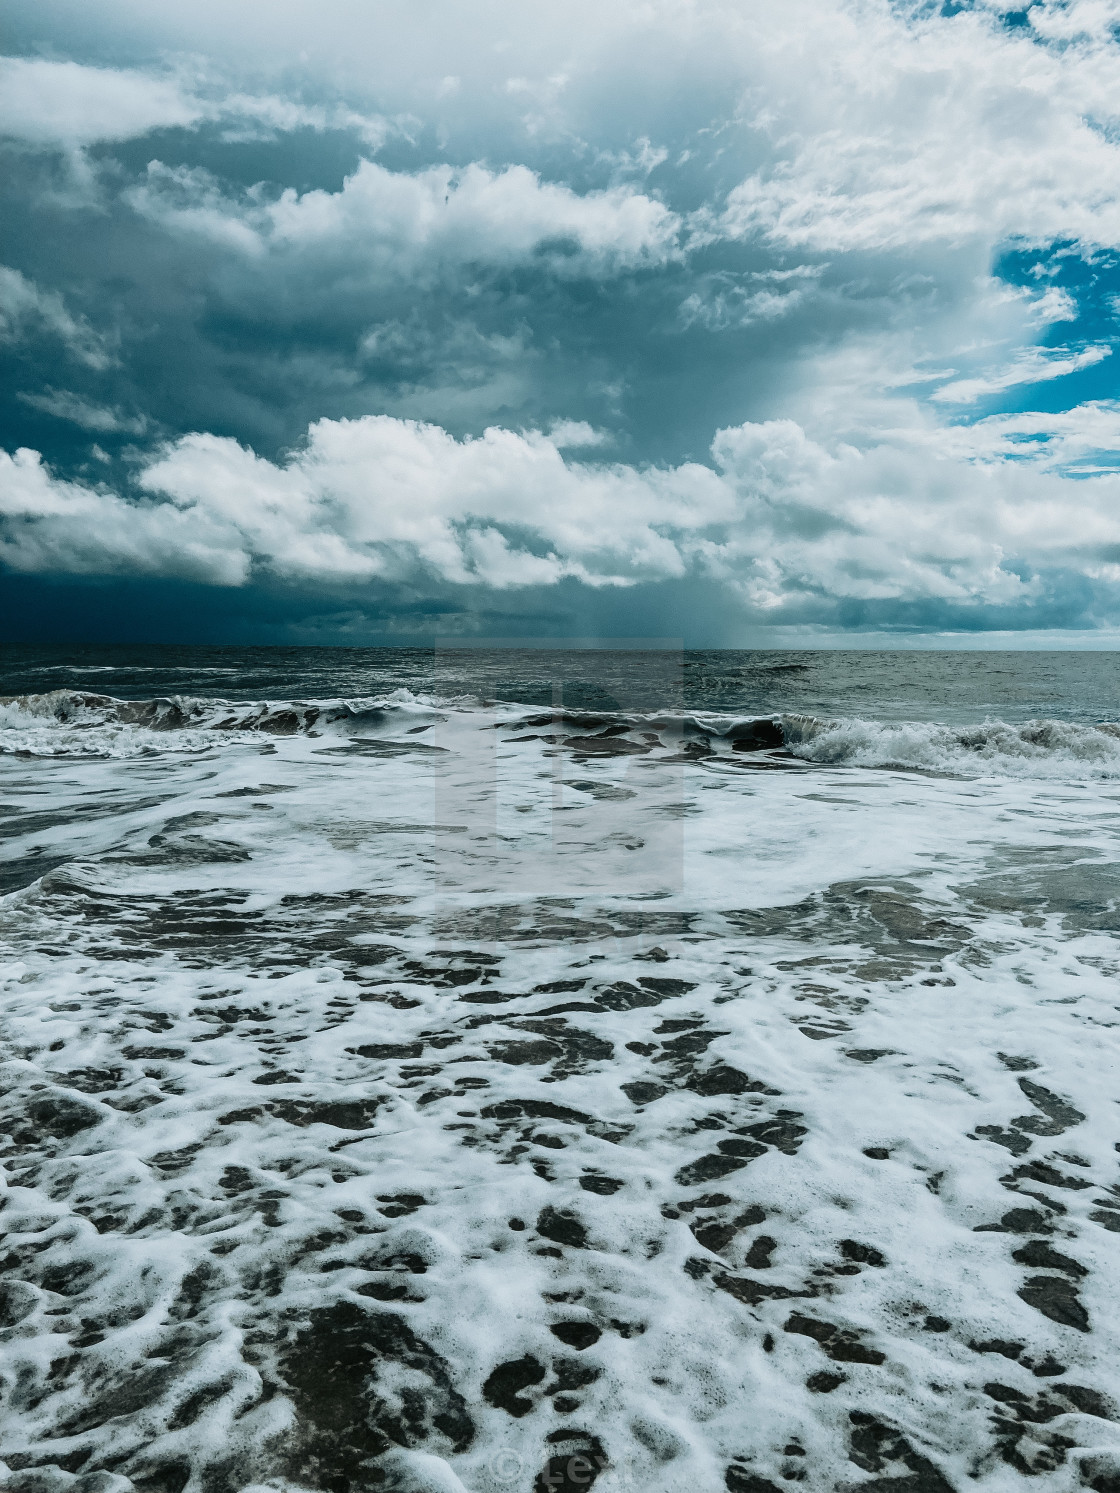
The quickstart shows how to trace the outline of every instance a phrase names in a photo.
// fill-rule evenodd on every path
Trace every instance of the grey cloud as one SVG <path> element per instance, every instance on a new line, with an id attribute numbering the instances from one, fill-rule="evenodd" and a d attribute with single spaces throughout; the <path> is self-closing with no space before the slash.
<path id="1" fill-rule="evenodd" d="M 107 338 L 95 331 L 85 318 L 71 314 L 59 293 L 42 289 L 16 269 L 0 265 L 0 341 L 15 342 L 27 339 L 37 333 L 45 333 L 60 340 L 74 359 L 99 372 L 116 362 Z"/>
<path id="2" fill-rule="evenodd" d="M 434 587 L 475 616 L 531 596 L 612 626 L 661 587 L 709 599 L 709 614 L 827 626 L 1007 625 L 1120 610 L 1112 514 L 1120 428 L 1113 403 L 1084 394 L 1084 381 L 1109 353 L 1108 332 L 1084 326 L 1076 299 L 1043 276 L 1026 291 L 990 274 L 1002 243 L 1062 241 L 1087 256 L 1120 240 L 1120 48 L 1088 0 L 1032 5 L 1029 25 L 1008 32 L 991 6 L 944 17 L 930 8 L 796 0 L 789 6 L 570 1 L 549 12 L 491 0 L 470 9 L 322 0 L 310 27 L 306 4 L 275 0 L 266 29 L 246 0 L 110 0 L 94 9 L 64 0 L 15 0 L 12 130 L 1 207 L 13 229 L 0 291 L 6 379 L 0 402 L 16 443 L 43 453 L 4 466 L 9 569 L 190 578 L 247 593 L 260 586 L 344 587 L 366 599 Z M 59 186 L 80 162 L 82 191 Z M 105 442 L 90 475 L 89 435 Z"/>
<path id="3" fill-rule="evenodd" d="M 148 430 L 148 421 L 142 416 L 128 416 L 119 409 L 97 405 L 74 393 L 47 388 L 40 393 L 17 392 L 16 398 L 27 405 L 91 431 L 141 436 Z"/>

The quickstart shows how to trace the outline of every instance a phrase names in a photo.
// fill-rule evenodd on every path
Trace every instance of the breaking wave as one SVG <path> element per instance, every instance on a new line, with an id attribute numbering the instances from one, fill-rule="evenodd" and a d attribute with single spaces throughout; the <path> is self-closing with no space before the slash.
<path id="1" fill-rule="evenodd" d="M 186 752 L 207 750 L 225 733 L 259 733 L 268 736 L 289 736 L 334 730 L 344 734 L 383 728 L 408 711 L 432 715 L 430 705 L 404 688 L 380 698 L 299 702 L 235 702 L 223 699 L 173 696 L 127 701 L 101 694 L 61 689 L 33 695 L 0 697 L 0 751 L 35 756 L 129 756 L 171 749 Z M 174 743 L 152 741 L 153 734 L 174 735 Z"/>
<path id="2" fill-rule="evenodd" d="M 298 701 L 233 701 L 215 697 L 169 696 L 128 701 L 96 693 L 61 689 L 33 695 L 0 697 L 0 753 L 41 756 L 134 756 L 167 751 L 202 752 L 228 741 L 254 736 L 389 736 L 441 718 L 447 710 L 473 712 L 501 730 L 535 733 L 522 739 L 579 743 L 583 749 L 628 737 L 634 742 L 681 749 L 691 758 L 724 757 L 747 767 L 750 757 L 772 753 L 810 765 L 891 768 L 966 776 L 1098 778 L 1120 776 L 1120 723 L 1079 724 L 1052 718 L 1014 724 L 994 719 L 967 725 L 793 715 L 758 718 L 732 714 L 555 709 L 543 711 L 468 695 L 442 699 L 398 688 L 382 696 Z"/>
<path id="3" fill-rule="evenodd" d="M 1120 776 L 1120 724 L 1083 725 L 1052 719 L 1035 720 L 1015 725 L 996 720 L 961 727 L 917 722 L 884 722 L 858 718 L 822 719 L 787 715 L 782 722 L 787 747 L 800 759 L 821 764 L 905 768 L 968 775 L 1083 777 Z"/>

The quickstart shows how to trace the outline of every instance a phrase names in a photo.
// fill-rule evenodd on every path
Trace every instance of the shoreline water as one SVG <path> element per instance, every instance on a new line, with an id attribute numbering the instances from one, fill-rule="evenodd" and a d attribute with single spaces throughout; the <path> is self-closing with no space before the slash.
<path id="1" fill-rule="evenodd" d="M 1120 1218 L 1114 1049 L 1120 964 L 1120 743 L 1108 728 L 1112 668 L 1062 676 L 983 663 L 948 711 L 949 675 L 800 668 L 761 678 L 758 661 L 658 661 L 533 659 L 534 700 L 492 703 L 509 659 L 446 660 L 439 679 L 430 655 L 427 691 L 403 669 L 368 692 L 324 687 L 325 665 L 253 702 L 253 657 L 211 691 L 194 674 L 66 680 L 52 701 L 0 706 L 0 858 L 19 884 L 1 899 L 7 1353 L 5 1463 L 19 1493 L 237 1493 L 245 1487 L 495 1492 L 558 1483 L 611 1489 L 846 1487 L 1079 1489 L 1120 1473 L 1115 1238 Z M 783 743 L 736 751 L 735 729 L 781 718 Z M 177 699 L 182 723 L 161 730 L 145 700 Z M 1002 725 L 967 719 L 1001 701 Z M 226 696 L 248 707 L 231 726 Z"/>

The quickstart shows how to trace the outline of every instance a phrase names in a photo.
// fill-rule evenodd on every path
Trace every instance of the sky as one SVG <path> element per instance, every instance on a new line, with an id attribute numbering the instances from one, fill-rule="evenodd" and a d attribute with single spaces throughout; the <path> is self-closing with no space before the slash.
<path id="1" fill-rule="evenodd" d="M 681 637 L 687 646 L 1120 646 L 1120 0 L 944 0 L 539 0 L 269 0 L 6 0 L 0 101 L 0 636 L 28 640 L 380 643 L 452 638 Z"/>

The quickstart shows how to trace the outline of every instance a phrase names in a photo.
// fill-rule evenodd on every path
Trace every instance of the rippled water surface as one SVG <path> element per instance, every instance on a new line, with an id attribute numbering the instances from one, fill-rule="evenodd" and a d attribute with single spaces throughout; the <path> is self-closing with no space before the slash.
<path id="1" fill-rule="evenodd" d="M 623 651 L 522 648 L 355 649 L 126 646 L 96 648 L 0 646 L 0 694 L 30 694 L 61 688 L 98 691 L 130 699 L 177 693 L 254 700 L 378 695 L 399 687 L 448 695 L 478 695 L 525 704 L 551 705 L 558 685 L 570 704 L 767 713 L 784 712 L 868 717 L 878 720 L 945 720 L 955 724 L 980 721 L 990 716 L 1013 722 L 1039 717 L 1087 721 L 1120 719 L 1120 654 L 1019 652 L 693 651 L 647 648 L 639 642 Z"/>

